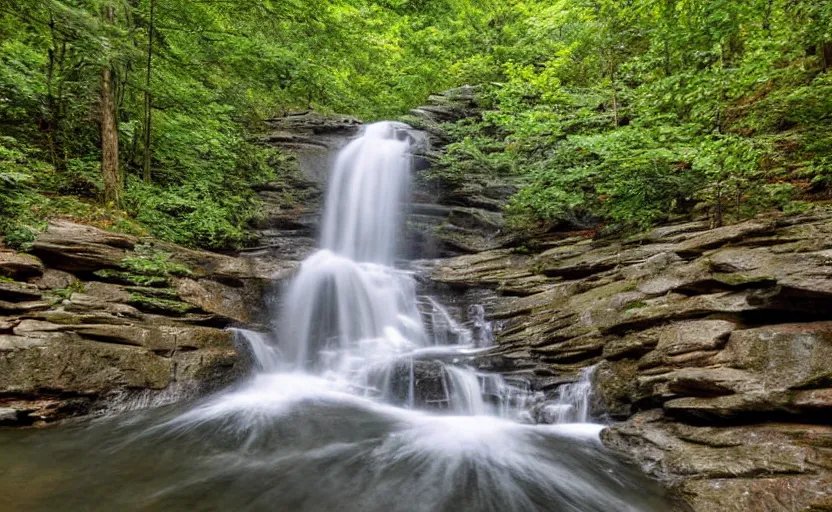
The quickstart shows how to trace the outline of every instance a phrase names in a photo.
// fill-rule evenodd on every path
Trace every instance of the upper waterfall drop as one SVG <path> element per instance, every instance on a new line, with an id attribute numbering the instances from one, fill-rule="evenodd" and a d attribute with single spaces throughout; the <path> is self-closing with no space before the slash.
<path id="1" fill-rule="evenodd" d="M 321 247 L 357 262 L 369 262 L 392 265 L 394 259 L 403 203 L 406 201 L 410 181 L 411 159 L 406 125 L 392 122 L 379 122 L 365 127 L 361 136 L 346 146 L 338 157 L 331 177 L 326 199 L 322 229 Z"/>
<path id="2" fill-rule="evenodd" d="M 411 166 L 410 145 L 407 124 L 381 122 L 366 126 L 360 136 L 348 144 L 338 156 L 328 188 L 322 226 L 321 249 L 306 259 L 288 291 L 280 320 L 281 340 L 285 355 L 297 370 L 323 374 L 356 386 L 368 386 L 369 373 L 376 367 L 388 364 L 402 354 L 425 345 L 427 341 L 416 299 L 415 283 L 409 275 L 393 268 L 396 245 L 409 188 Z"/>

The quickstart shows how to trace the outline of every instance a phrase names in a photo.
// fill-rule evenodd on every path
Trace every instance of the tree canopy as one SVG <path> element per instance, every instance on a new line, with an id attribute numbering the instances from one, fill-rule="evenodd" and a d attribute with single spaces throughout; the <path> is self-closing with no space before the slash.
<path id="1" fill-rule="evenodd" d="M 401 116 L 435 91 L 462 84 L 480 84 L 483 115 L 452 128 L 456 139 L 432 174 L 439 180 L 463 179 L 467 173 L 510 175 L 524 185 L 507 209 L 513 223 L 523 228 L 596 223 L 624 227 L 643 226 L 695 208 L 706 210 L 717 224 L 766 208 L 800 209 L 799 197 L 824 197 L 832 180 L 832 4 L 822 0 L 624 0 L 378 0 L 0 0 L 0 230 L 9 245 L 25 246 L 47 216 L 71 215 L 196 246 L 225 249 L 246 243 L 246 225 L 258 210 L 251 186 L 280 172 L 281 156 L 252 142 L 267 118 L 298 108 L 355 115 L 367 120 Z M 107 136 L 106 113 L 114 114 L 115 149 Z M 115 153 L 117 171 L 108 177 L 105 163 Z"/>

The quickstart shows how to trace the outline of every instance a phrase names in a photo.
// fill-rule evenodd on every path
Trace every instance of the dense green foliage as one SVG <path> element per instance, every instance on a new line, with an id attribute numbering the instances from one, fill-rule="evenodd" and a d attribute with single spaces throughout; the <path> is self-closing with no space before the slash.
<path id="1" fill-rule="evenodd" d="M 116 229 L 143 233 L 194 246 L 225 249 L 247 243 L 246 225 L 259 209 L 250 185 L 272 178 L 286 166 L 286 158 L 253 142 L 268 118 L 297 108 L 351 114 L 369 120 L 399 116 L 437 90 L 466 83 L 480 84 L 482 117 L 463 121 L 451 129 L 455 138 L 433 176 L 459 182 L 472 174 L 505 175 L 523 185 L 508 207 L 509 218 L 516 227 L 591 226 L 638 227 L 700 208 L 718 224 L 770 207 L 800 209 L 800 197 L 824 197 L 832 183 L 832 3 L 822 0 L 624 0 L 504 0 L 497 2 L 465 0 L 0 0 L 0 231 L 8 245 L 25 247 L 47 218 L 62 215 Z M 121 198 L 105 205 L 102 172 L 102 69 L 111 72 L 117 120 Z"/>
<path id="2" fill-rule="evenodd" d="M 452 84 L 446 71 L 476 36 L 476 25 L 468 20 L 479 12 L 467 2 L 451 0 L 420 1 L 320 0 L 237 0 L 226 2 L 194 0 L 0 0 L 0 218 L 0 231 L 10 245 L 24 245 L 47 216 L 66 215 L 118 229 L 147 231 L 166 240 L 212 248 L 234 247 L 246 242 L 245 225 L 258 209 L 250 184 L 269 179 L 280 166 L 275 154 L 249 142 L 263 127 L 263 120 L 291 109 L 314 108 L 321 111 L 348 113 L 372 119 L 400 113 L 424 99 L 430 91 Z M 122 204 L 103 205 L 100 128 L 101 78 L 103 68 L 112 70 L 117 111 L 121 178 L 124 191 Z M 150 181 L 142 180 L 146 151 L 150 159 Z M 112 23 L 102 14 L 107 7 L 115 12 Z M 149 124 L 146 92 L 151 94 Z"/>
<path id="3" fill-rule="evenodd" d="M 714 224 L 745 217 L 764 208 L 778 207 L 791 211 L 804 205 L 794 199 L 811 194 L 825 196 L 832 175 L 832 3 L 821 0 L 756 0 L 749 2 L 726 0 L 533 1 L 507 1 L 492 23 L 502 42 L 491 50 L 482 93 L 485 110 L 479 122 L 463 121 L 455 130 L 456 138 L 435 174 L 444 179 L 458 179 L 473 170 L 517 176 L 525 186 L 509 205 L 510 220 L 519 226 L 590 226 L 600 222 L 619 228 L 643 226 L 698 207 L 709 212 Z"/>

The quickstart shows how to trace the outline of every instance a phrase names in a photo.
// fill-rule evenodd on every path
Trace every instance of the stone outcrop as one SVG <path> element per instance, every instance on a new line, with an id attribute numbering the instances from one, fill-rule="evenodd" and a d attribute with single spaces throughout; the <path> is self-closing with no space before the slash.
<path id="1" fill-rule="evenodd" d="M 0 354 L 0 425 L 31 425 L 88 413 L 106 406 L 111 396 L 135 393 L 161 393 L 175 387 L 206 390 L 222 384 L 245 370 L 248 361 L 236 346 L 227 325 L 262 321 L 262 312 L 251 305 L 263 303 L 263 295 L 273 281 L 289 275 L 295 267 L 277 261 L 233 257 L 183 248 L 172 244 L 120 234 L 58 220 L 35 240 L 31 254 L 0 252 Z"/>
<path id="2" fill-rule="evenodd" d="M 471 175 L 464 182 L 450 183 L 428 178 L 428 169 L 451 139 L 447 129 L 447 123 L 478 115 L 477 87 L 466 86 L 429 96 L 429 104 L 413 110 L 401 120 L 413 127 L 403 125 L 399 135 L 410 139 L 413 158 L 413 183 L 411 205 L 406 218 L 407 228 L 400 246 L 408 251 L 402 256 L 412 259 L 454 256 L 505 247 L 516 240 L 516 236 L 505 229 L 502 211 L 505 204 L 516 188 L 510 179 Z M 256 246 L 246 250 L 247 254 L 300 261 L 314 250 L 319 229 L 323 190 L 337 154 L 361 129 L 361 123 L 352 117 L 325 115 L 309 111 L 290 113 L 267 121 L 271 131 L 259 141 L 280 149 L 292 158 L 283 163 L 275 180 L 255 187 L 265 207 L 262 216 L 253 226 L 259 241 Z"/>
<path id="3" fill-rule="evenodd" d="M 259 243 L 245 251 L 248 255 L 298 261 L 303 259 L 314 250 L 320 222 L 322 192 L 338 151 L 361 130 L 362 123 L 357 119 L 346 116 L 328 116 L 311 111 L 293 112 L 267 120 L 268 132 L 259 139 L 260 143 L 281 149 L 287 158 L 279 163 L 274 180 L 254 187 L 263 203 L 263 211 L 252 227 Z"/>
<path id="4" fill-rule="evenodd" d="M 467 174 L 464 181 L 451 182 L 433 177 L 420 165 L 416 174 L 412 200 L 413 206 L 407 220 L 408 239 L 406 245 L 410 251 L 406 256 L 411 259 L 455 256 L 502 248 L 516 241 L 516 236 L 506 229 L 502 213 L 507 200 L 517 189 L 511 178 L 472 173 Z M 447 130 L 448 123 L 479 116 L 477 87 L 465 86 L 430 96 L 428 105 L 417 107 L 404 120 L 426 134 L 430 143 L 428 151 L 422 157 L 434 163 L 452 139 Z"/>
<path id="5" fill-rule="evenodd" d="M 422 270 L 438 286 L 457 294 L 475 294 L 485 304 L 488 317 L 495 322 L 496 347 L 479 361 L 480 366 L 527 378 L 538 390 L 553 394 L 562 383 L 576 379 L 581 369 L 594 365 L 595 413 L 609 418 L 612 426 L 602 434 L 605 443 L 666 483 L 697 512 L 832 511 L 832 431 L 829 420 L 832 409 L 832 211 L 821 209 L 798 216 L 765 216 L 715 230 L 700 222 L 666 226 L 623 240 L 596 240 L 576 237 L 546 242 L 536 254 L 502 249 L 427 263 Z"/>

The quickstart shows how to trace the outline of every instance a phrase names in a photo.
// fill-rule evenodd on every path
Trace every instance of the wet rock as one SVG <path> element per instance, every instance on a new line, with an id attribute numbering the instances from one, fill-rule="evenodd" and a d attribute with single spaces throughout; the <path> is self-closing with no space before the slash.
<path id="1" fill-rule="evenodd" d="M 661 329 L 655 349 L 642 357 L 639 361 L 639 368 L 644 369 L 660 366 L 668 368 L 686 366 L 704 366 L 708 359 L 715 356 L 720 348 L 726 344 L 729 335 L 736 327 L 734 323 L 722 320 L 696 320 L 678 322 Z"/>
<path id="2" fill-rule="evenodd" d="M 33 421 L 53 421 L 70 415 L 87 413 L 91 404 L 102 402 L 111 393 L 119 390 L 142 389 L 163 390 L 174 382 L 193 382 L 203 386 L 226 378 L 236 371 L 237 353 L 230 340 L 230 333 L 206 328 L 178 328 L 138 329 L 134 326 L 106 326 L 102 325 L 64 326 L 42 323 L 28 323 L 19 336 L 0 336 L 0 405 L 14 401 L 16 409 L 25 409 Z M 71 405 L 76 396 L 83 398 L 86 407 L 80 408 Z"/>
<path id="3" fill-rule="evenodd" d="M 41 290 L 52 290 L 67 289 L 74 284 L 78 280 L 70 273 L 50 268 L 44 270 L 42 275 L 35 279 L 29 281 Z"/>
<path id="4" fill-rule="evenodd" d="M 294 271 L 295 263 L 263 258 L 238 258 L 188 249 L 157 241 L 112 233 L 63 221 L 54 222 L 36 239 L 34 250 L 46 263 L 40 275 L 30 277 L 30 283 L 0 281 L 0 406 L 16 410 L 18 426 L 57 420 L 102 408 L 113 393 L 157 392 L 179 383 L 201 391 L 225 383 L 244 372 L 248 362 L 239 356 L 229 331 L 220 330 L 231 323 L 249 321 L 266 308 L 259 307 L 272 280 L 287 277 Z M 125 258 L 137 255 L 133 250 L 139 242 L 171 255 L 173 260 L 189 269 L 187 277 L 133 275 L 119 269 Z"/>
<path id="5" fill-rule="evenodd" d="M 84 284 L 83 296 L 99 300 L 105 302 L 126 302 L 130 297 L 130 293 L 127 288 L 114 284 L 94 281 Z M 81 298 L 82 294 L 77 293 L 74 298 L 77 303 Z"/>
<path id="6" fill-rule="evenodd" d="M 784 511 L 798 510 L 810 512 L 826 512 L 832 509 L 829 502 L 825 497 L 832 493 L 832 486 L 828 477 L 795 477 L 738 479 L 728 478 L 724 479 L 690 480 L 681 485 L 679 492 L 688 499 L 696 511 L 755 512 Z"/>
<path id="7" fill-rule="evenodd" d="M 370 374 L 370 380 L 379 391 L 384 394 L 386 400 L 402 406 L 414 406 L 438 409 L 445 409 L 449 407 L 444 364 L 440 361 L 422 360 L 402 360 L 391 365 L 380 368 Z"/>
<path id="8" fill-rule="evenodd" d="M 411 111 L 411 114 L 417 117 L 433 123 L 451 122 L 472 116 L 477 111 L 476 95 L 478 88 L 475 86 L 467 86 L 460 87 L 429 96 L 429 105 L 421 106 Z"/>
<path id="9" fill-rule="evenodd" d="M 597 399 L 602 404 L 602 408 L 610 417 L 618 419 L 627 419 L 632 413 L 632 407 L 633 397 L 637 396 L 636 388 L 637 384 L 638 366 L 633 360 L 620 360 L 618 361 L 604 361 L 597 366 L 593 374 L 593 389 Z"/>
<path id="10" fill-rule="evenodd" d="M 117 303 L 113 303 L 106 300 L 102 300 L 96 297 L 76 292 L 72 294 L 68 300 L 64 300 L 60 306 L 63 311 L 74 313 L 107 313 L 115 316 L 140 319 L 143 315 L 135 308 L 126 304 Z"/>
<path id="11" fill-rule="evenodd" d="M 227 318 L 231 321 L 242 322 L 254 322 L 255 316 L 251 314 L 250 299 L 244 296 L 243 290 L 223 285 L 214 281 L 206 280 L 197 281 L 190 279 L 177 279 L 175 283 L 177 294 L 182 300 L 199 308 L 200 310 Z"/>
<path id="12" fill-rule="evenodd" d="M 12 425 L 16 425 L 18 422 L 18 412 L 16 409 L 7 407 L 0 407 L 0 426 Z"/>
<path id="13" fill-rule="evenodd" d="M 4 333 L 11 332 L 14 326 L 18 324 L 20 320 L 17 318 L 11 317 L 5 318 L 7 317 L 0 317 L 0 333 Z"/>
<path id="14" fill-rule="evenodd" d="M 489 288 L 494 293 L 485 312 L 495 323 L 496 348 L 481 359 L 499 372 L 528 371 L 539 389 L 573 379 L 578 370 L 595 364 L 594 381 L 595 396 L 609 417 L 624 422 L 604 433 L 604 442 L 626 454 L 673 489 L 698 512 L 722 510 L 793 510 L 830 510 L 819 483 L 830 481 L 828 413 L 832 412 L 832 250 L 832 210 L 806 216 L 756 219 L 711 231 L 701 222 L 665 226 L 629 239 L 602 242 L 575 236 L 536 245 L 538 252 L 489 251 L 431 263 L 430 277 L 459 289 Z M 529 292 L 523 294 L 522 283 L 530 283 Z M 782 491 L 791 502 L 778 501 Z"/>
<path id="15" fill-rule="evenodd" d="M 756 373 L 767 389 L 801 388 L 832 375 L 832 322 L 814 322 L 801 324 L 782 324 L 752 329 L 734 331 L 718 361 L 732 367 Z"/>
<path id="16" fill-rule="evenodd" d="M 605 430 L 601 436 L 607 446 L 636 459 L 647 472 L 668 482 L 684 497 L 696 512 L 732 510 L 736 511 L 809 510 L 816 504 L 821 504 L 831 490 L 829 455 L 821 446 L 828 446 L 832 438 L 832 428 L 812 425 L 766 423 L 759 425 L 724 427 L 696 427 L 665 422 L 660 416 L 636 415 L 628 423 Z"/>
<path id="17" fill-rule="evenodd" d="M 19 314 L 35 311 L 45 310 L 50 308 L 51 304 L 46 301 L 36 301 L 10 302 L 0 300 L 0 314 L 8 315 Z"/>

